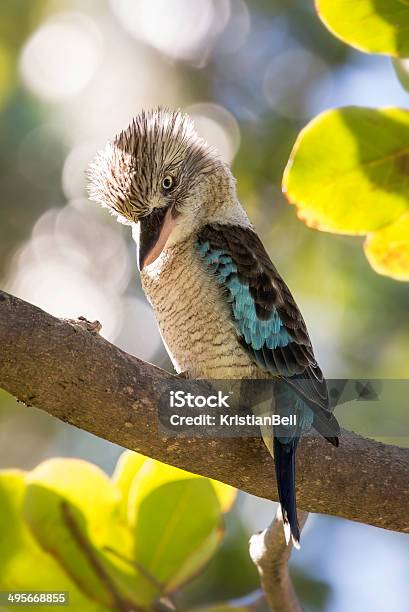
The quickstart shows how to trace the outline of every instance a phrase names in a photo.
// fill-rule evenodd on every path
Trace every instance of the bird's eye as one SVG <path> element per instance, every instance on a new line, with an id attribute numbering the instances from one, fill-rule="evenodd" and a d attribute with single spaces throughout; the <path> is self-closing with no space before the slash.
<path id="1" fill-rule="evenodd" d="M 167 175 L 163 178 L 162 183 L 162 188 L 166 191 L 168 191 L 173 186 L 174 180 L 172 176 L 168 175 Z"/>

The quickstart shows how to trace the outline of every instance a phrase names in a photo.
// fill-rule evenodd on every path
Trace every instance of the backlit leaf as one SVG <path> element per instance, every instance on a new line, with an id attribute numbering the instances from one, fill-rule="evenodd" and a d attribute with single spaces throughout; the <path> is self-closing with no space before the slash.
<path id="1" fill-rule="evenodd" d="M 379 53 L 403 57 L 409 56 L 409 0 L 316 0 L 317 11 L 322 21 L 333 34 L 345 42 L 362 51 L 373 53 Z"/>
<path id="2" fill-rule="evenodd" d="M 347 234 L 363 235 L 394 222 L 409 209 L 409 111 L 395 108 L 376 110 L 367 108 L 347 107 L 322 113 L 307 125 L 298 136 L 284 174 L 283 189 L 291 203 L 297 206 L 298 215 L 308 226 L 325 231 Z"/>
<path id="3" fill-rule="evenodd" d="M 143 465 L 148 459 L 144 456 L 138 453 L 128 450 L 123 452 L 118 461 L 112 478 L 113 482 L 118 489 L 122 497 L 121 504 L 121 510 L 125 519 L 127 517 L 128 507 L 128 500 L 129 492 L 132 482 Z"/>
<path id="4" fill-rule="evenodd" d="M 145 463 L 132 484 L 130 495 L 131 522 L 135 536 L 135 559 L 157 580 L 173 588 L 198 572 L 209 559 L 222 535 L 221 522 L 221 506 L 212 483 L 207 479 L 190 475 L 185 472 L 154 461 Z"/>
<path id="5" fill-rule="evenodd" d="M 15 470 L 5 470 L 0 473 L 0 557 L 1 561 L 0 582 L 0 590 L 13 590 L 17 591 L 38 590 L 45 590 L 68 591 L 70 595 L 70 609 L 74 612 L 81 612 L 86 609 L 92 612 L 103 612 L 107 609 L 85 597 L 53 558 L 44 551 L 37 543 L 24 520 L 22 514 L 22 505 L 25 492 L 25 473 Z"/>
<path id="6" fill-rule="evenodd" d="M 409 281 L 409 214 L 405 214 L 398 221 L 382 229 L 368 235 L 364 245 L 365 254 L 374 269 L 380 274 L 386 275 L 402 281 Z"/>
<path id="7" fill-rule="evenodd" d="M 108 477 L 97 467 L 84 461 L 72 459 L 52 459 L 41 464 L 27 476 L 27 485 L 23 507 L 24 516 L 41 548 L 52 556 L 86 595 L 104 606 L 112 607 L 116 606 L 116 593 L 125 601 L 143 604 L 149 603 L 156 594 L 146 579 L 127 559 L 131 554 L 125 528 L 121 525 L 119 508 L 120 494 Z M 115 554 L 107 550 L 115 549 Z"/>

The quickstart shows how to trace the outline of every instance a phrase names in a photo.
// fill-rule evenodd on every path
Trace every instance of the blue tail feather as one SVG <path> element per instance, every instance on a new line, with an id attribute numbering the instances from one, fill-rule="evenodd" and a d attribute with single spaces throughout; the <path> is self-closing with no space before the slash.
<path id="1" fill-rule="evenodd" d="M 276 437 L 274 437 L 274 454 L 277 485 L 280 503 L 283 517 L 284 527 L 289 526 L 294 545 L 299 546 L 300 532 L 297 515 L 296 506 L 295 481 L 295 454 L 299 438 L 295 437 L 291 440 L 287 442 L 282 442 Z"/>

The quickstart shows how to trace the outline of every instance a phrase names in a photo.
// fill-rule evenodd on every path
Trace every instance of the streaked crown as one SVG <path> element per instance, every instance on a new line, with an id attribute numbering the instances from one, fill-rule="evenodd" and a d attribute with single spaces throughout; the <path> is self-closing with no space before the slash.
<path id="1" fill-rule="evenodd" d="M 172 112 L 160 108 L 148 113 L 143 112 L 133 120 L 129 127 L 121 133 L 102 150 L 98 152 L 88 170 L 89 184 L 88 189 L 90 198 L 128 221 L 136 222 L 140 217 L 148 215 L 155 208 L 173 203 L 176 208 L 180 207 L 199 181 L 212 172 L 218 162 L 217 154 L 197 134 L 191 119 L 178 111 Z M 171 188 L 165 190 L 166 182 L 171 183 Z"/>

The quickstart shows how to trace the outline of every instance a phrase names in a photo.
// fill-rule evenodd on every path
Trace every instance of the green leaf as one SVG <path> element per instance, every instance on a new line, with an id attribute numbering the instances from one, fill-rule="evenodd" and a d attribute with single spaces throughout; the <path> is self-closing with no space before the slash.
<path id="1" fill-rule="evenodd" d="M 320 230 L 345 234 L 363 235 L 397 221 L 409 208 L 409 111 L 395 108 L 377 110 L 366 108 L 347 107 L 323 113 L 308 124 L 299 134 L 283 176 L 283 190 L 291 203 L 296 204 L 299 217 L 309 226 Z"/>
<path id="2" fill-rule="evenodd" d="M 221 482 L 213 479 L 209 479 L 209 481 L 212 485 L 219 501 L 220 507 L 223 513 L 230 511 L 236 499 L 237 495 L 237 489 L 231 486 Z"/>
<path id="3" fill-rule="evenodd" d="M 86 609 L 92 612 L 108 610 L 94 603 L 83 595 L 50 555 L 45 553 L 38 545 L 22 518 L 22 504 L 25 492 L 25 473 L 14 470 L 5 470 L 0 473 L 0 557 L 1 561 L 0 584 L 0 590 L 47 590 L 68 591 L 70 595 L 70 609 L 74 612 L 81 612 Z"/>
<path id="4" fill-rule="evenodd" d="M 318 15 L 326 26 L 332 33 L 343 41 L 364 52 L 388 54 L 392 56 L 403 57 L 409 56 L 409 0 L 316 0 L 316 4 Z"/>
<path id="5" fill-rule="evenodd" d="M 122 501 L 121 505 L 123 514 L 131 524 L 135 525 L 137 509 L 143 495 L 148 495 L 159 486 L 176 481 L 196 479 L 205 480 L 211 484 L 218 500 L 220 512 L 227 512 L 231 507 L 237 495 L 237 490 L 216 480 L 206 479 L 177 468 L 149 459 L 135 452 L 125 451 L 121 456 L 116 467 L 113 477 L 114 482 L 121 492 L 122 496 Z M 193 549 L 173 572 L 173 576 L 166 586 L 167 592 L 179 586 L 200 570 L 211 557 L 219 544 L 222 534 L 221 530 L 217 529 L 212 531 L 199 547 Z M 142 524 L 141 529 L 145 529 Z"/>
<path id="6" fill-rule="evenodd" d="M 0 542 L 0 557 L 5 568 L 0 583 L 6 588 L 55 588 L 73 592 L 73 609 L 105 612 L 109 608 L 117 608 L 119 600 L 126 607 L 148 607 L 166 592 L 171 592 L 197 573 L 212 556 L 222 537 L 221 516 L 233 503 L 237 491 L 221 483 L 200 477 L 129 452 L 123 455 L 111 480 L 97 467 L 84 461 L 69 459 L 52 459 L 41 464 L 29 474 L 12 473 L 6 482 L 0 473 L 0 481 L 0 518 L 7 527 Z M 17 577 L 31 575 L 32 581 L 18 582 Z"/>
<path id="7" fill-rule="evenodd" d="M 27 579 L 32 585 L 33 575 L 30 570 L 35 567 L 34 578 L 36 586 L 43 578 L 49 586 L 57 579 L 61 579 L 63 575 L 53 561 L 37 545 L 23 521 L 20 513 L 22 500 L 25 490 L 25 473 L 13 470 L 7 470 L 0 473 L 0 551 L 1 565 L 0 580 L 1 588 L 28 587 Z M 68 584 L 65 578 L 64 585 Z M 47 581 L 47 575 L 51 576 Z"/>
<path id="8" fill-rule="evenodd" d="M 121 495 L 121 512 L 125 520 L 127 519 L 128 511 L 128 500 L 129 492 L 132 482 L 141 468 L 147 460 L 147 457 L 132 451 L 128 450 L 123 452 L 119 458 L 112 477 L 112 481 L 119 491 Z"/>
<path id="9" fill-rule="evenodd" d="M 143 477 L 147 471 L 150 473 L 154 472 L 154 478 L 150 486 L 153 488 L 162 484 L 176 480 L 196 478 L 204 478 L 200 476 L 160 462 L 131 451 L 125 451 L 118 461 L 113 477 L 113 481 L 119 488 L 124 497 L 128 496 L 128 520 L 132 523 L 135 510 L 135 501 L 134 497 L 138 488 L 138 484 L 132 487 L 133 479 Z M 210 482 L 219 501 L 221 511 L 224 513 L 230 510 L 237 496 L 237 489 L 214 479 L 205 479 Z M 130 492 L 132 488 L 133 493 Z"/>
<path id="10" fill-rule="evenodd" d="M 48 540 L 46 521 L 52 522 L 56 517 L 50 515 L 49 509 L 36 494 L 40 490 L 45 492 L 50 491 L 58 497 L 66 500 L 81 510 L 82 518 L 90 538 L 99 546 L 106 542 L 111 527 L 110 520 L 116 510 L 120 499 L 117 491 L 110 480 L 102 470 L 93 464 L 77 459 L 55 458 L 43 462 L 27 475 L 27 489 L 25 503 L 26 514 L 30 520 L 38 513 L 43 515 L 44 522 L 35 523 L 35 528 Z M 56 514 L 60 515 L 59 507 Z"/>
<path id="11" fill-rule="evenodd" d="M 389 276 L 401 281 L 409 281 L 409 213 L 401 217 L 398 221 L 382 229 L 368 235 L 364 245 L 365 254 L 373 268 L 380 274 Z"/>
<path id="12" fill-rule="evenodd" d="M 135 559 L 158 581 L 166 585 L 166 590 L 170 591 L 196 574 L 210 558 L 222 536 L 221 521 L 221 506 L 212 483 L 207 479 L 191 475 L 178 469 L 153 461 L 145 463 L 132 484 L 129 497 L 130 511 L 129 518 L 134 530 L 135 540 Z"/>
<path id="13" fill-rule="evenodd" d="M 393 65 L 398 78 L 402 86 L 409 92 L 409 59 L 393 59 L 392 62 Z"/>
<path id="14" fill-rule="evenodd" d="M 176 590 L 200 573 L 211 559 L 217 550 L 225 531 L 221 528 L 216 528 L 211 532 L 209 536 L 200 543 L 193 551 L 186 555 L 184 561 L 178 561 L 179 566 L 177 571 L 172 571 L 172 575 L 166 585 L 166 592 L 170 593 Z"/>
<path id="15" fill-rule="evenodd" d="M 97 467 L 84 461 L 71 459 L 52 459 L 41 464 L 27 476 L 27 485 L 23 507 L 24 516 L 41 548 L 52 556 L 86 595 L 100 604 L 111 608 L 116 606 L 116 596 L 139 605 L 149 603 L 156 594 L 144 576 L 126 558 L 131 555 L 131 538 L 121 523 L 119 507 L 120 497 L 119 492 L 107 476 Z M 106 548 L 115 549 L 116 553 L 108 552 Z"/>

